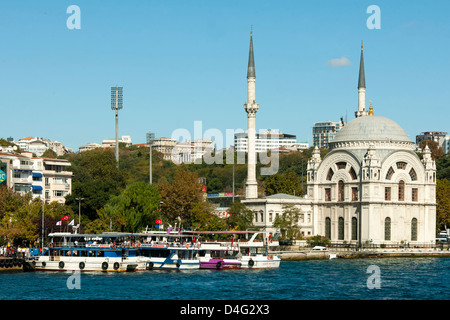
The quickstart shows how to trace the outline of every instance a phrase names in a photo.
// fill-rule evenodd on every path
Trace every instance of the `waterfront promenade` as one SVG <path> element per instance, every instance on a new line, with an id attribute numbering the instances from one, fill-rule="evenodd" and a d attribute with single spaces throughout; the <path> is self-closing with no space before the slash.
<path id="1" fill-rule="evenodd" d="M 346 249 L 338 248 L 327 248 L 327 250 L 321 251 L 315 251 L 310 248 L 303 248 L 296 246 L 282 246 L 271 252 L 271 253 L 280 255 L 282 261 L 308 260 L 321 259 L 330 259 L 330 257 L 351 259 L 349 258 L 361 258 L 406 257 L 450 257 L 450 252 L 448 247 L 415 248 L 365 248 L 361 249 L 351 248 Z"/>

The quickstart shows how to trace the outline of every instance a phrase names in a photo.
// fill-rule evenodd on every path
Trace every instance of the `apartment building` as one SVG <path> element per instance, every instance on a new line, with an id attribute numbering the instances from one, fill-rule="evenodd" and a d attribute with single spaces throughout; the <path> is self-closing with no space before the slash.
<path id="1" fill-rule="evenodd" d="M 55 152 L 57 156 L 60 156 L 74 151 L 71 149 L 66 147 L 60 142 L 38 137 L 33 137 L 29 136 L 31 137 L 26 137 L 13 142 L 15 144 L 24 152 L 30 152 L 38 157 L 40 157 L 45 151 L 49 149 Z"/>
<path id="2" fill-rule="evenodd" d="M 56 201 L 60 203 L 65 203 L 65 196 L 71 193 L 72 177 L 72 173 L 66 169 L 71 165 L 67 160 L 57 159 L 47 159 L 32 157 L 32 153 L 27 153 L 17 154 L 0 152 L 0 169 L 6 173 L 6 179 L 3 183 L 16 192 L 23 195 L 31 192 L 33 198 L 40 198 L 44 197 L 47 202 Z"/>
<path id="3" fill-rule="evenodd" d="M 339 122 L 325 121 L 327 122 L 317 122 L 312 129 L 313 133 L 313 145 L 319 148 L 327 149 L 329 148 L 329 144 L 340 130 L 341 130 L 344 125 L 343 121 Z"/>
<path id="4" fill-rule="evenodd" d="M 51 159 L 43 158 L 43 171 L 44 185 L 45 199 L 47 202 L 51 202 L 55 201 L 61 203 L 65 203 L 65 196 L 71 193 L 72 179 L 72 172 L 68 171 L 68 167 L 70 167 L 70 163 L 66 160 L 62 159 Z"/>
<path id="5" fill-rule="evenodd" d="M 5 184 L 14 191 L 24 195 L 31 192 L 34 198 L 42 196 L 43 187 L 42 182 L 42 159 L 33 158 L 30 153 L 19 154 L 9 153 L 0 153 L 0 161 L 2 165 L 2 169 L 6 174 L 6 179 Z"/>
<path id="6" fill-rule="evenodd" d="M 265 152 L 269 150 L 284 148 L 290 150 L 294 150 L 297 143 L 295 135 L 283 133 L 271 130 L 262 130 L 258 133 L 256 133 L 255 150 L 257 152 Z M 248 132 L 241 132 L 239 133 L 235 133 L 234 140 L 234 147 L 237 152 L 247 152 L 248 144 Z"/>
<path id="7" fill-rule="evenodd" d="M 195 140 L 189 140 L 185 142 L 178 142 L 172 150 L 171 160 L 175 163 L 192 163 L 199 159 L 203 159 L 202 158 L 207 150 L 211 151 L 213 148 L 212 141 L 208 140 L 200 139 Z"/>
<path id="8" fill-rule="evenodd" d="M 157 151 L 163 154 L 163 159 L 166 160 L 172 160 L 172 152 L 176 145 L 177 145 L 177 141 L 174 139 L 165 137 L 161 137 L 152 140 L 152 148 Z"/>
<path id="9" fill-rule="evenodd" d="M 116 139 L 115 138 L 113 139 L 106 139 L 102 140 L 102 147 L 105 148 L 115 148 L 116 143 Z M 132 145 L 132 141 L 131 136 L 121 136 L 120 140 L 119 138 L 118 141 L 120 143 L 124 143 L 127 147 Z"/>

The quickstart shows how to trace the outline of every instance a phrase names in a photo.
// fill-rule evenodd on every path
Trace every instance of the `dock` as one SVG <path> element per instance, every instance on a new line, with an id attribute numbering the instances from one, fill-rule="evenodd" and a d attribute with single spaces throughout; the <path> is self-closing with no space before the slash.
<path id="1" fill-rule="evenodd" d="M 11 271 L 15 270 L 19 271 L 24 269 L 25 261 L 25 259 L 21 257 L 6 257 L 0 256 L 0 271 Z"/>

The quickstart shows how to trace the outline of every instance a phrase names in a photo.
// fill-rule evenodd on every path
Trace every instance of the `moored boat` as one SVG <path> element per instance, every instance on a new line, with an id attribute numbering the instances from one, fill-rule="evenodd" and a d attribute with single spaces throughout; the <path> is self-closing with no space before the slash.
<path id="1" fill-rule="evenodd" d="M 58 233 L 49 234 L 50 241 L 47 248 L 44 248 L 42 254 L 38 256 L 36 260 L 29 261 L 28 264 L 33 270 L 52 271 L 93 271 L 116 272 L 136 271 L 142 263 L 142 259 L 136 254 L 138 248 L 131 241 L 131 234 L 124 233 L 108 234 L 84 234 Z"/>
<path id="2" fill-rule="evenodd" d="M 224 269 L 238 269 L 241 267 L 241 263 L 238 258 L 239 250 L 235 244 L 234 246 L 226 243 L 208 242 L 202 242 L 200 246 L 200 250 L 198 258 L 200 262 L 200 269 L 215 269 L 219 270 Z"/>
<path id="3" fill-rule="evenodd" d="M 231 235 L 232 239 L 217 239 L 212 242 L 209 240 L 200 239 L 201 247 L 200 256 L 201 264 L 200 268 L 204 268 L 213 267 L 215 262 L 216 266 L 220 266 L 216 263 L 220 262 L 224 265 L 227 263 L 234 263 L 239 264 L 239 268 L 251 268 L 255 269 L 260 268 L 278 268 L 280 265 L 281 259 L 278 255 L 270 254 L 268 249 L 273 246 L 274 247 L 279 245 L 277 240 L 273 240 L 271 234 L 267 239 L 262 236 L 268 232 L 252 231 L 209 231 L 207 232 L 188 232 L 199 236 L 206 237 L 213 235 Z M 227 259 L 223 257 L 213 257 L 216 259 L 221 259 L 221 261 L 208 259 L 208 257 L 202 258 L 202 250 L 207 251 L 213 248 L 217 249 L 219 245 L 222 252 L 232 252 L 231 259 Z M 235 239 L 235 236 L 247 236 L 252 235 L 250 239 Z M 210 247 L 212 244 L 217 247 Z"/>
<path id="4" fill-rule="evenodd" d="M 159 269 L 174 269 L 179 270 L 196 269 L 200 269 L 200 262 L 197 258 L 200 246 L 194 242 L 192 236 L 186 235 L 179 232 L 151 231 L 145 231 L 134 235 L 139 237 L 142 244 L 140 245 L 139 256 L 144 262 L 146 270 Z"/>

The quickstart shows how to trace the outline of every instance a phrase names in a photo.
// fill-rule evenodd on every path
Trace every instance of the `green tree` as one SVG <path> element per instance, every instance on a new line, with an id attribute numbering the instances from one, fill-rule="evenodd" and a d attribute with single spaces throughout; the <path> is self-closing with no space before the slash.
<path id="1" fill-rule="evenodd" d="M 151 227 L 159 216 L 158 209 L 160 201 L 158 190 L 155 186 L 142 182 L 135 182 L 130 184 L 129 184 L 123 192 L 117 196 L 112 197 L 105 206 L 104 213 L 102 212 L 101 222 L 97 220 L 96 224 L 102 226 L 107 225 L 108 221 L 114 219 L 115 225 L 119 227 L 119 231 L 132 232 L 138 232 L 150 225 Z"/>
<path id="2" fill-rule="evenodd" d="M 302 188 L 302 183 L 300 178 L 294 171 L 289 170 L 283 173 L 277 173 L 267 178 L 265 185 L 265 191 L 266 195 L 271 195 L 275 194 L 282 193 L 293 195 L 300 196 L 304 194 L 304 190 Z"/>
<path id="3" fill-rule="evenodd" d="M 298 224 L 300 218 L 303 218 L 303 214 L 300 209 L 296 207 L 292 204 L 287 204 L 282 207 L 283 212 L 281 215 L 277 215 L 274 221 L 273 226 L 276 228 L 280 229 L 281 235 L 282 233 L 283 238 L 291 240 L 295 239 L 300 237 L 300 228 Z"/>
<path id="4" fill-rule="evenodd" d="M 252 211 L 246 207 L 244 203 L 238 202 L 234 202 L 230 207 L 228 211 L 230 215 L 227 219 L 227 225 L 230 230 L 239 231 L 237 230 L 243 231 L 247 230 L 253 226 L 253 219 L 254 215 Z"/>
<path id="5" fill-rule="evenodd" d="M 202 202 L 203 200 L 202 184 L 200 182 L 196 173 L 188 171 L 185 167 L 180 167 L 176 173 L 172 184 L 164 183 L 158 186 L 162 202 L 161 209 L 163 217 L 168 220 L 170 224 L 179 223 L 186 227 L 187 227 L 193 215 L 192 210 L 195 204 Z"/>
<path id="6" fill-rule="evenodd" d="M 436 175 L 437 179 L 445 179 L 450 180 L 450 154 L 446 154 L 436 161 L 436 167 L 437 171 Z"/>
<path id="7" fill-rule="evenodd" d="M 443 151 L 442 147 L 440 147 L 438 143 L 433 140 L 422 140 L 419 144 L 419 149 L 420 147 L 423 151 L 427 145 L 428 146 L 431 152 L 432 159 L 437 161 L 438 160 L 444 155 L 444 151 Z"/>
<path id="8" fill-rule="evenodd" d="M 204 201 L 206 202 L 195 203 L 192 209 L 192 214 L 191 218 L 190 225 L 193 230 L 200 231 L 212 231 L 223 230 L 226 226 L 225 221 L 213 213 L 214 207 L 210 202 Z"/>
<path id="9" fill-rule="evenodd" d="M 40 156 L 43 158 L 57 158 L 57 156 L 56 152 L 50 149 L 48 149 Z"/>
<path id="10" fill-rule="evenodd" d="M 436 200 L 437 204 L 436 211 L 436 215 L 437 231 L 442 230 L 446 227 L 450 227 L 450 181 L 446 179 L 436 180 Z"/>
<path id="11" fill-rule="evenodd" d="M 71 165 L 71 169 L 73 173 L 72 189 L 72 193 L 66 197 L 66 204 L 72 208 L 74 212 L 78 212 L 79 204 L 76 198 L 84 198 L 81 202 L 81 208 L 82 214 L 87 216 L 90 220 L 94 220 L 98 217 L 97 210 L 103 208 L 111 196 L 117 195 L 126 187 L 127 172 L 118 169 L 112 149 L 96 149 L 84 152 L 76 156 L 70 156 Z"/>

